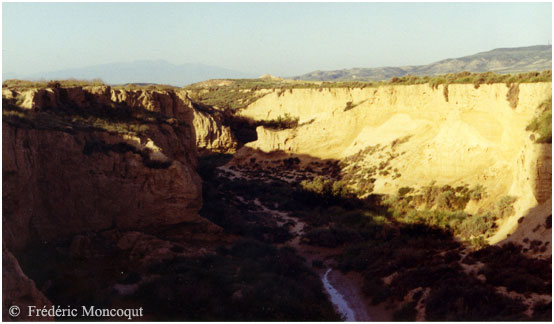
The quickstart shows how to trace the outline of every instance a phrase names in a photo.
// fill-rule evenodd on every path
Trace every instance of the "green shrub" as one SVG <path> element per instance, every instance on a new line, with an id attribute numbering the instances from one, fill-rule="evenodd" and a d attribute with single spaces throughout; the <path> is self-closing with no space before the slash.
<path id="1" fill-rule="evenodd" d="M 347 182 L 343 180 L 339 180 L 337 181 L 319 176 L 309 180 L 304 180 L 300 183 L 300 187 L 305 191 L 324 197 L 331 198 L 336 198 L 338 199 L 343 198 L 347 199 L 352 198 L 356 195 L 356 191 L 349 187 Z"/>
<path id="2" fill-rule="evenodd" d="M 303 259 L 296 255 L 291 248 L 283 248 L 277 249 L 269 245 L 250 240 L 236 242 L 230 249 L 220 248 L 218 254 L 195 258 L 176 258 L 162 261 L 157 265 L 150 267 L 150 272 L 154 275 L 151 280 L 140 285 L 136 294 L 130 297 L 135 301 L 151 307 L 150 315 L 159 320 L 230 321 L 304 321 L 308 320 L 329 321 L 336 321 L 340 319 L 325 294 L 319 277 L 303 264 Z"/>
<path id="3" fill-rule="evenodd" d="M 477 184 L 471 189 L 469 193 L 470 195 L 470 199 L 473 200 L 478 201 L 485 197 L 486 195 L 485 189 L 483 185 Z"/>
<path id="4" fill-rule="evenodd" d="M 439 193 L 436 199 L 437 199 L 437 208 L 446 210 L 450 208 L 455 197 L 455 193 L 451 190 L 447 190 Z"/>
<path id="5" fill-rule="evenodd" d="M 261 125 L 268 128 L 277 129 L 282 130 L 280 129 L 285 129 L 294 128 L 298 126 L 299 117 L 294 117 L 287 113 L 286 112 L 283 118 L 283 116 L 279 116 L 275 119 L 267 121 L 260 122 L 260 126 Z"/>
<path id="6" fill-rule="evenodd" d="M 433 321 L 470 321 L 519 319 L 520 320 L 527 318 L 522 313 L 527 307 L 519 301 L 502 295 L 489 288 L 484 286 L 475 279 L 467 278 L 461 281 L 458 277 L 452 279 L 439 281 L 429 294 L 425 303 L 425 312 L 426 320 Z"/>
<path id="7" fill-rule="evenodd" d="M 464 219 L 461 223 L 456 229 L 456 231 L 461 237 L 468 238 L 478 238 L 482 235 L 486 234 L 496 227 L 495 222 L 496 216 L 488 211 L 487 213 L 472 215 Z"/>
<path id="8" fill-rule="evenodd" d="M 531 122 L 527 127 L 526 130 L 538 133 L 538 136 L 535 140 L 535 142 L 540 143 L 552 143 L 552 97 L 550 97 L 540 104 L 537 110 L 540 112 L 538 116 L 534 118 Z"/>
<path id="9" fill-rule="evenodd" d="M 307 191 L 313 192 L 317 194 L 324 195 L 325 195 L 331 192 L 332 180 L 323 178 L 324 177 L 319 177 L 316 177 L 311 180 L 303 180 L 300 184 L 301 188 Z"/>
<path id="10" fill-rule="evenodd" d="M 407 187 L 402 187 L 398 189 L 398 196 L 402 197 L 413 191 L 413 188 Z"/>
<path id="11" fill-rule="evenodd" d="M 101 79 L 83 80 L 70 79 L 64 80 L 37 81 L 31 81 L 23 80 L 11 79 L 2 82 L 3 88 L 40 88 L 56 88 L 73 87 L 96 86 L 104 86 L 105 84 Z"/>
<path id="12" fill-rule="evenodd" d="M 533 292 L 541 294 L 546 294 L 551 292 L 551 261 L 549 260 L 531 258 L 521 253 L 521 246 L 512 243 L 508 243 L 501 246 L 495 245 L 489 246 L 471 253 L 466 257 L 470 263 L 473 260 L 478 260 L 485 264 L 480 272 L 486 276 L 486 283 L 496 286 L 504 286 L 509 290 L 521 293 L 528 293 Z"/>
<path id="13" fill-rule="evenodd" d="M 447 82 L 446 78 L 442 77 L 435 77 L 429 81 L 429 86 L 433 89 L 437 89 L 439 84 L 444 84 Z"/>
<path id="14" fill-rule="evenodd" d="M 474 247 L 473 248 L 478 250 L 484 248 L 488 246 L 488 242 L 486 240 L 483 236 L 477 236 L 479 237 L 475 237 L 470 240 L 470 244 Z"/>
<path id="15" fill-rule="evenodd" d="M 513 203 L 515 202 L 517 198 L 516 197 L 505 195 L 507 196 L 502 196 L 499 200 L 496 205 L 496 207 L 498 211 L 499 217 L 503 218 L 504 217 L 511 216 L 515 211 L 513 207 Z"/>

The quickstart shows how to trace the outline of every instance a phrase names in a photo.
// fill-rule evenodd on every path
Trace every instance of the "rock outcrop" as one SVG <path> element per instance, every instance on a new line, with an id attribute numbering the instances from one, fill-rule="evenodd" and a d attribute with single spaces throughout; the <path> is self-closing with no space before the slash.
<path id="1" fill-rule="evenodd" d="M 112 227 L 126 229 L 145 229 L 153 226 L 195 221 L 201 205 L 201 181 L 190 161 L 196 158 L 193 154 L 181 156 L 164 151 L 160 154 L 167 162 L 156 164 L 145 159 L 143 152 L 133 148 L 133 142 L 105 132 L 77 132 L 70 134 L 60 131 L 46 131 L 18 128 L 3 122 L 3 193 L 4 237 L 8 246 L 17 250 L 26 245 L 31 238 L 46 241 L 67 237 L 84 232 L 104 230 Z M 188 150 L 194 151 L 192 139 L 185 136 L 180 137 L 169 127 L 165 145 L 174 144 L 175 151 Z"/>
<path id="2" fill-rule="evenodd" d="M 202 204 L 201 181 L 195 170 L 198 142 L 203 150 L 227 150 L 234 146 L 229 129 L 224 127 L 208 114 L 196 111 L 184 92 L 158 91 L 132 91 L 114 90 L 107 87 L 93 88 L 35 89 L 18 93 L 8 89 L 3 90 L 5 104 L 16 102 L 20 108 L 47 113 L 54 110 L 75 109 L 82 112 L 97 110 L 102 106 L 112 109 L 141 109 L 169 117 L 161 122 L 144 122 L 141 134 L 121 133 L 108 127 L 105 131 L 97 127 L 92 130 L 68 126 L 61 127 L 48 125 L 40 129 L 44 121 L 37 117 L 38 128 L 8 121 L 3 121 L 3 184 L 4 238 L 9 249 L 19 250 L 32 239 L 47 241 L 69 237 L 76 234 L 113 228 L 141 230 L 163 225 L 196 221 Z"/>
<path id="3" fill-rule="evenodd" d="M 220 112 L 214 111 L 210 111 L 210 113 L 198 110 L 193 110 L 193 115 L 192 124 L 196 134 L 196 143 L 199 155 L 215 153 L 235 153 L 238 145 L 237 141 L 235 137 L 228 126 L 224 126 L 223 116 Z"/>
<path id="4" fill-rule="evenodd" d="M 43 293 L 36 288 L 35 283 L 24 274 L 17 260 L 9 250 L 3 248 L 2 253 L 2 292 L 3 304 L 2 321 L 24 321 L 37 320 L 36 318 L 29 318 L 27 315 L 27 310 L 29 306 L 34 306 L 38 309 L 42 309 L 42 307 L 52 307 L 51 302 L 45 297 Z M 45 317 L 37 318 L 40 320 L 53 320 L 53 317 Z M 10 314 L 10 307 L 18 307 L 18 310 L 12 309 Z"/>
<path id="5" fill-rule="evenodd" d="M 21 89 L 3 89 L 2 155 L 3 239 L 4 313 L 11 304 L 43 306 L 51 304 L 22 271 L 16 258 L 32 259 L 44 249 L 54 251 L 59 258 L 84 260 L 85 269 L 79 270 L 80 276 L 87 277 L 87 262 L 92 265 L 97 258 L 109 259 L 119 252 L 120 264 L 126 267 L 142 265 L 146 268 L 152 263 L 181 255 L 200 255 L 206 253 L 206 243 L 226 240 L 220 227 L 199 216 L 202 205 L 202 182 L 196 171 L 198 152 L 226 152 L 235 150 L 236 143 L 228 127 L 222 125 L 221 118 L 215 113 L 197 111 L 185 92 L 164 90 L 116 90 L 105 87 L 77 88 Z M 44 267 L 59 267 L 55 263 Z"/>
<path id="6" fill-rule="evenodd" d="M 228 126 L 223 125 L 221 113 L 214 110 L 206 112 L 195 109 L 194 105 L 184 90 L 133 90 L 113 89 L 107 86 L 97 86 L 93 87 L 79 87 L 55 89 L 30 89 L 19 91 L 12 89 L 3 89 L 3 99 L 16 101 L 19 106 L 26 109 L 42 110 L 69 104 L 85 109 L 100 105 L 114 105 L 121 104 L 131 108 L 141 108 L 183 121 L 193 126 L 193 134 L 199 153 L 213 152 L 234 153 L 237 147 L 237 142 Z"/>
<path id="7" fill-rule="evenodd" d="M 422 187 L 434 181 L 439 185 L 481 184 L 486 188 L 487 197 L 476 204 L 468 204 L 471 213 L 493 206 L 502 195 L 509 195 L 517 197 L 514 207 L 517 213 L 509 222 L 517 224 L 517 219 L 539 203 L 543 204 L 551 195 L 551 144 L 535 144 L 526 128 L 537 112 L 537 107 L 552 94 L 552 83 L 525 83 L 518 86 L 518 99 L 512 101 L 510 88 L 503 84 L 482 85 L 477 88 L 468 84 L 454 84 L 433 88 L 426 84 L 418 85 L 383 86 L 375 88 L 345 88 L 293 89 L 289 91 L 269 93 L 240 112 L 242 116 L 258 121 L 277 119 L 284 116 L 299 117 L 299 126 L 291 129 L 279 130 L 257 127 L 257 141 L 249 143 L 235 154 L 234 164 L 248 162 L 256 152 L 281 152 L 292 155 L 342 161 L 342 176 L 372 182 L 371 188 L 375 193 L 396 194 L 400 187 Z M 503 238 L 515 229 L 510 225 L 510 230 L 503 232 Z"/>

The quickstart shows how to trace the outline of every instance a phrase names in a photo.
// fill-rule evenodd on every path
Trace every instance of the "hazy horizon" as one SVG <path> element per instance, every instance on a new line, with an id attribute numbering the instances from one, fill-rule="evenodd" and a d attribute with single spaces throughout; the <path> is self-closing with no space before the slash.
<path id="1" fill-rule="evenodd" d="M 317 70 L 333 70 L 358 67 L 404 66 L 428 64 L 442 59 L 459 57 L 498 48 L 551 44 L 552 3 L 3 3 L 3 49 L 2 74 L 21 77 L 54 71 L 80 68 L 103 64 L 124 63 L 143 60 L 162 60 L 176 65 L 197 64 L 219 67 L 249 75 L 257 76 L 268 73 L 280 76 L 293 76 Z"/>

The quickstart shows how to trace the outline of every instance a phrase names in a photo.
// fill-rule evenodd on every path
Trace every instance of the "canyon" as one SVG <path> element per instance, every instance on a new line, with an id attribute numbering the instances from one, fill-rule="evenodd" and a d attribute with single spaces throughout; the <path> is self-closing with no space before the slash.
<path id="1" fill-rule="evenodd" d="M 551 287 L 551 221 L 552 142 L 539 142 L 528 126 L 541 112 L 539 106 L 551 99 L 552 82 L 505 84 L 380 85 L 375 87 L 257 88 L 238 90 L 244 107 L 231 111 L 197 98 L 231 86 L 232 80 L 198 89 L 93 86 L 3 87 L 3 320 L 14 320 L 6 311 L 11 305 L 96 304 L 112 307 L 150 305 L 143 320 L 328 320 L 353 319 L 440 320 L 551 319 L 551 293 L 545 287 Z M 495 300 L 488 309 L 477 311 L 470 294 L 456 285 L 445 287 L 449 280 L 464 282 L 479 295 Z M 534 284 L 524 285 L 496 269 L 500 261 Z M 417 271 L 438 274 L 432 281 Z M 446 308 L 454 304 L 448 312 L 436 304 L 442 298 Z M 285 126 L 275 125 L 275 121 L 293 120 Z"/>
<path id="2" fill-rule="evenodd" d="M 524 129 L 536 113 L 536 108 L 551 95 L 551 83 L 520 84 L 517 107 L 511 107 L 508 97 L 509 88 L 503 84 L 482 85 L 477 89 L 472 85 L 456 84 L 430 89 L 428 85 L 389 86 L 359 89 L 296 89 L 290 92 L 268 94 L 239 112 L 243 116 L 256 120 L 269 120 L 288 114 L 298 118 L 299 127 L 285 130 L 273 130 L 262 126 L 257 128 L 257 140 L 249 143 L 234 156 L 237 164 L 259 156 L 263 159 L 276 154 L 307 156 L 318 159 L 343 161 L 342 175 L 356 174 L 358 179 L 349 183 L 355 186 L 362 180 L 371 177 L 369 170 L 378 168 L 385 162 L 387 175 L 382 172 L 374 178 L 373 193 L 394 194 L 402 187 L 422 188 L 432 182 L 438 185 L 481 184 L 486 188 L 487 197 L 466 207 L 471 213 L 491 207 L 503 195 L 516 196 L 515 213 L 506 223 L 507 229 L 492 238 L 492 244 L 500 241 L 515 230 L 516 221 L 537 205 L 549 206 L 551 197 L 551 144 L 535 144 L 532 134 Z"/>

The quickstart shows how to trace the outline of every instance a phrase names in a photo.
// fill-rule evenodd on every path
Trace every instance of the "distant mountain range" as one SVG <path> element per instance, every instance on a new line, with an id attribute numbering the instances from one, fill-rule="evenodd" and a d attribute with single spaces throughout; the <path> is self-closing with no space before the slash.
<path id="1" fill-rule="evenodd" d="M 93 79 L 97 78 L 102 79 L 105 83 L 110 84 L 143 83 L 154 83 L 181 86 L 209 79 L 224 78 L 252 78 L 256 76 L 223 68 L 201 64 L 188 64 L 176 65 L 163 60 L 141 60 L 141 61 L 114 63 L 90 66 L 81 68 L 68 69 L 17 77 L 21 79 L 37 80 L 44 79 L 46 80 L 76 78 L 74 79 Z M 3 74 L 3 80 L 13 77 L 8 74 Z"/>
<path id="2" fill-rule="evenodd" d="M 500 73 L 510 73 L 532 71 L 539 71 L 552 68 L 552 46 L 539 45 L 530 47 L 502 48 L 463 57 L 443 60 L 427 65 L 392 67 L 364 68 L 355 68 L 331 71 L 317 71 L 290 78 L 297 80 L 326 81 L 340 81 L 365 80 L 376 81 L 409 74 L 418 76 L 442 74 L 462 71 L 477 72 L 493 71 Z M 154 83 L 181 86 L 206 80 L 215 79 L 254 78 L 258 76 L 214 66 L 199 64 L 186 64 L 176 65 L 163 60 L 142 60 L 138 61 L 114 63 L 25 75 L 15 75 L 7 73 L 2 74 L 3 80 L 14 78 L 32 80 L 74 79 L 101 79 L 108 84 L 147 83 Z"/>
<path id="3" fill-rule="evenodd" d="M 482 72 L 493 71 L 499 73 L 515 73 L 531 71 L 540 71 L 548 69 L 552 69 L 552 45 L 538 45 L 537 46 L 510 48 L 500 48 L 463 57 L 451 59 L 447 59 L 426 65 L 394 67 L 364 68 L 355 68 L 331 71 L 317 71 L 294 77 L 291 79 L 300 80 L 323 81 L 342 81 L 363 80 L 376 81 L 389 79 L 396 76 L 413 75 L 420 76 L 462 72 L 462 71 L 477 72 Z"/>

